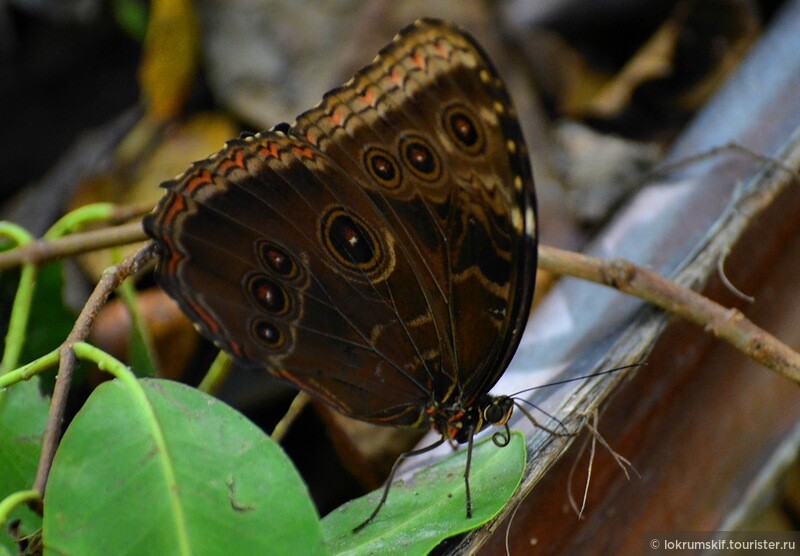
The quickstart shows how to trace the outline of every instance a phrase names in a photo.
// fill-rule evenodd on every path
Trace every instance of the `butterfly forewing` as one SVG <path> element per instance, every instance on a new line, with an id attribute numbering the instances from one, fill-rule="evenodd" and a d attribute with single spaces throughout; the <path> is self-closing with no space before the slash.
<path id="1" fill-rule="evenodd" d="M 204 333 L 243 365 L 262 368 L 322 398 L 347 415 L 369 421 L 398 425 L 424 425 L 434 404 L 455 401 L 466 405 L 489 389 L 504 370 L 518 342 L 532 293 L 535 264 L 535 221 L 531 175 L 524 144 L 510 101 L 490 63 L 470 38 L 446 23 L 421 21 L 404 31 L 348 84 L 327 94 L 319 106 L 301 115 L 293 126 L 230 142 L 216 155 L 191 167 L 184 175 L 164 185 L 169 192 L 144 224 L 159 246 L 158 281 Z"/>
<path id="2" fill-rule="evenodd" d="M 443 364 L 435 388 L 437 397 L 458 394 L 466 401 L 489 389 L 506 367 L 526 320 L 536 264 L 535 213 L 531 172 L 522 135 L 508 94 L 488 59 L 471 39 L 449 25 L 422 21 L 399 34 L 394 43 L 383 50 L 374 64 L 359 72 L 350 83 L 329 93 L 318 107 L 298 117 L 296 131 L 315 143 L 335 160 L 360 177 L 370 195 L 384 210 L 417 267 L 422 269 L 421 282 L 440 341 Z M 418 138 L 432 147 L 442 169 L 425 174 L 408 162 L 408 147 Z M 402 181 L 387 180 L 368 164 L 374 152 L 390 160 L 391 174 L 402 174 Z"/>

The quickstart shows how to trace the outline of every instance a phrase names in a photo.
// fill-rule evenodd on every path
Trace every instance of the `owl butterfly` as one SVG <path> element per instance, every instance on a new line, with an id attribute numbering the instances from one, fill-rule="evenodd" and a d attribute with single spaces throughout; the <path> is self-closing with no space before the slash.
<path id="1" fill-rule="evenodd" d="M 520 127 L 506 89 L 484 52 L 468 34 L 445 22 L 423 19 L 405 29 L 348 83 L 325 94 L 321 103 L 289 124 L 228 142 L 221 151 L 192 165 L 183 175 L 162 185 L 168 192 L 143 225 L 158 247 L 156 280 L 206 336 L 242 366 L 263 370 L 319 398 L 346 416 L 381 425 L 432 428 L 442 436 L 435 444 L 400 457 L 421 453 L 446 442 L 472 444 L 474 435 L 489 425 L 504 425 L 515 405 L 512 399 L 487 393 L 508 366 L 526 322 L 533 292 L 537 253 L 535 204 L 531 169 Z M 471 513 L 467 470 L 467 515 Z M 388 486 L 383 497 L 368 523 L 385 502 Z"/>

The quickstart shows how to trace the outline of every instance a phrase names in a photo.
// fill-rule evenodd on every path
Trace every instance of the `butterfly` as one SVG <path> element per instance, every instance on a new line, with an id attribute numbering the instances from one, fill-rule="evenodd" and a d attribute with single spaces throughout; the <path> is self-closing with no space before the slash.
<path id="1" fill-rule="evenodd" d="M 441 436 L 438 442 L 400 457 L 421 453 L 447 442 L 472 444 L 475 434 L 490 425 L 504 425 L 515 406 L 509 397 L 488 394 L 513 356 L 526 322 L 534 289 L 537 254 L 537 223 L 531 167 L 519 123 L 505 86 L 482 48 L 465 32 L 450 23 L 423 18 L 401 31 L 379 55 L 344 85 L 325 94 L 320 104 L 297 117 L 296 122 L 227 142 L 221 151 L 192 165 L 182 176 L 161 185 L 168 191 L 143 224 L 157 248 L 156 280 L 192 320 L 198 330 L 242 366 L 264 371 L 315 396 L 347 416 L 380 425 L 431 428 Z M 467 471 L 467 515 L 472 514 Z M 389 481 L 383 497 L 367 524 L 385 502 Z"/>

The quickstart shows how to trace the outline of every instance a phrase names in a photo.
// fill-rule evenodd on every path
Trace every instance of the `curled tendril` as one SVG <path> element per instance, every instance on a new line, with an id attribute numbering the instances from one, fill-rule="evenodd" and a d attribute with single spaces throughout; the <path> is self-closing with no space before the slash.
<path id="1" fill-rule="evenodd" d="M 501 448 L 507 446 L 510 442 L 510 432 L 509 425 L 505 424 L 502 431 L 495 432 L 492 436 L 492 440 L 495 445 Z"/>

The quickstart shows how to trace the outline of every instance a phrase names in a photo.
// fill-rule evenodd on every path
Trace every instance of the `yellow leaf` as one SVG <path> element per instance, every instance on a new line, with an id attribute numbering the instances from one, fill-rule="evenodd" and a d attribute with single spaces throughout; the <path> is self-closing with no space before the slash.
<path id="1" fill-rule="evenodd" d="M 182 108 L 193 82 L 198 62 L 200 33 L 198 20 L 192 0 L 153 0 L 151 4 L 150 18 L 143 48 L 143 57 L 139 72 L 140 85 L 149 116 L 157 120 L 164 120 L 174 117 Z"/>

